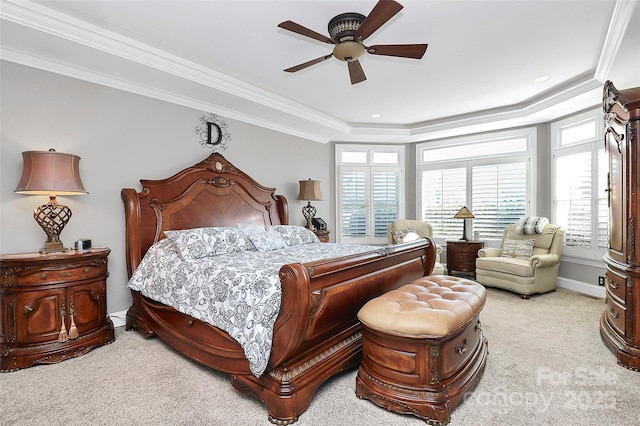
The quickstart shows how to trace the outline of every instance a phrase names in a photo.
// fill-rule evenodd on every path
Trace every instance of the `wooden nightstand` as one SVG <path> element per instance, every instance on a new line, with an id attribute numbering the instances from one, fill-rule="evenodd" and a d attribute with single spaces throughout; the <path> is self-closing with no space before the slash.
<path id="1" fill-rule="evenodd" d="M 314 229 L 313 231 L 318 237 L 322 243 L 328 243 L 329 241 L 329 239 L 330 231 L 317 229 Z"/>
<path id="2" fill-rule="evenodd" d="M 31 253 L 1 255 L 0 260 L 0 371 L 5 372 L 29 367 L 36 364 L 49 364 L 85 354 L 94 348 L 115 341 L 113 323 L 107 315 L 106 302 L 107 258 L 111 250 L 107 248 L 96 248 L 82 253 L 77 252 L 49 254 Z"/>
<path id="3" fill-rule="evenodd" d="M 470 274 L 475 278 L 475 261 L 478 256 L 478 250 L 484 246 L 484 242 L 478 241 L 472 241 L 459 240 L 455 241 L 446 241 L 447 261 L 447 271 L 448 275 L 453 275 L 453 272 L 461 272 L 466 274 Z"/>

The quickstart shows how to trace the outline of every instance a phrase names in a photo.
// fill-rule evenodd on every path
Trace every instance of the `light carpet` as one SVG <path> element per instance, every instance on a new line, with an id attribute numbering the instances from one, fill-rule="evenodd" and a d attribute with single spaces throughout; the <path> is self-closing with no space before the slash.
<path id="1" fill-rule="evenodd" d="M 480 316 L 484 333 L 489 343 L 489 353 L 485 371 L 476 389 L 452 414 L 451 425 L 637 425 L 640 421 L 640 374 L 618 366 L 614 355 L 602 343 L 599 333 L 599 319 L 605 306 L 602 300 L 588 297 L 564 289 L 523 300 L 511 293 L 488 288 L 488 301 Z M 96 349 L 83 356 L 52 365 L 43 365 L 0 375 L 0 425 L 269 425 L 266 410 L 260 402 L 234 390 L 227 375 L 198 365 L 170 349 L 157 338 L 145 339 L 137 332 L 127 332 L 121 327 L 116 330 L 116 340 L 113 344 Z M 424 425 L 423 421 L 415 417 L 391 413 L 355 395 L 355 369 L 334 377 L 323 385 L 296 424 L 300 426 L 347 425 Z"/>

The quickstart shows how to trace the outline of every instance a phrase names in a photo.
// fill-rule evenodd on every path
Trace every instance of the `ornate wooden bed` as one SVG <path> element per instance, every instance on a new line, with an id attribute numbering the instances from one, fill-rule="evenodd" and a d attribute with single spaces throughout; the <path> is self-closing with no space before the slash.
<path id="1" fill-rule="evenodd" d="M 328 378 L 341 371 L 358 365 L 361 353 L 361 327 L 356 316 L 359 309 L 369 300 L 410 281 L 431 273 L 435 259 L 435 244 L 429 238 L 410 243 L 386 247 L 366 253 L 304 264 L 296 263 L 283 266 L 279 273 L 282 289 L 281 308 L 274 327 L 273 344 L 267 370 L 259 377 L 253 376 L 241 346 L 224 331 L 143 296 L 133 290 L 133 303 L 127 314 L 127 330 L 136 329 L 146 336 L 156 335 L 173 348 L 199 363 L 230 374 L 233 386 L 240 391 L 253 394 L 266 405 L 270 421 L 277 424 L 291 424 L 306 409 L 319 386 Z M 231 226 L 239 223 L 288 224 L 287 201 L 272 188 L 264 187 L 234 166 L 219 154 L 213 154 L 205 160 L 166 179 L 158 180 L 141 180 L 142 191 L 125 187 L 121 193 L 125 208 L 127 269 L 130 278 L 151 245 L 164 237 L 163 231 L 210 226 Z"/>

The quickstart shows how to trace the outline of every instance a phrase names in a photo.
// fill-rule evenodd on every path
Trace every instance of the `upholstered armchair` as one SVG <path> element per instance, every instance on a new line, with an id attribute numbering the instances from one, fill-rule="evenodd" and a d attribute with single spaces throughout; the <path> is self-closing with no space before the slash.
<path id="1" fill-rule="evenodd" d="M 476 262 L 476 281 L 486 286 L 502 288 L 518 293 L 520 297 L 526 299 L 532 294 L 552 291 L 556 289 L 558 271 L 565 233 L 564 229 L 556 225 L 546 224 L 540 233 L 528 234 L 521 234 L 516 232 L 516 224 L 505 227 L 500 248 L 483 248 L 479 250 Z"/>
<path id="2" fill-rule="evenodd" d="M 389 244 L 397 244 L 414 239 L 428 237 L 432 237 L 433 233 L 432 226 L 426 222 L 418 220 L 398 220 L 388 225 L 388 240 Z M 442 250 L 442 246 L 436 245 L 436 256 L 434 268 L 432 272 L 433 275 L 444 274 L 444 267 L 440 262 L 440 258 Z"/>

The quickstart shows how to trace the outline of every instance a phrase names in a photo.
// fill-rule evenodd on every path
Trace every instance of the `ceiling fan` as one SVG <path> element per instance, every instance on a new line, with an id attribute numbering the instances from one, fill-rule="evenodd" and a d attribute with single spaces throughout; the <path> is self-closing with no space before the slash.
<path id="1" fill-rule="evenodd" d="M 347 63 L 352 85 L 367 80 L 358 58 L 365 52 L 372 54 L 417 59 L 421 59 L 427 48 L 428 44 L 403 44 L 366 46 L 362 43 L 404 7 L 394 0 L 379 0 L 368 16 L 357 13 L 344 13 L 336 16 L 329 21 L 328 28 L 330 38 L 289 20 L 281 23 L 277 27 L 326 43 L 335 45 L 332 54 L 326 55 L 284 70 L 286 72 L 293 73 L 326 60 L 333 56 Z"/>

